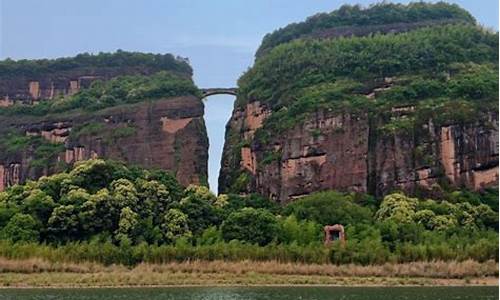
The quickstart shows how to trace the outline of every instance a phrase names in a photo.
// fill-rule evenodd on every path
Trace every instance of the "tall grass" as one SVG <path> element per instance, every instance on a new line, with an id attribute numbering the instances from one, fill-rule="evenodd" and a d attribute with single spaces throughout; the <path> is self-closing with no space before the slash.
<path id="1" fill-rule="evenodd" d="M 388 263 L 381 265 L 374 265 L 364 266 L 352 264 L 343 265 L 290 263 L 283 263 L 275 261 L 256 262 L 247 260 L 237 262 L 219 261 L 209 261 L 197 260 L 181 262 L 173 262 L 162 264 L 142 263 L 130 268 L 120 265 L 105 266 L 101 264 L 91 263 L 56 263 L 37 258 L 14 260 L 0 258 L 0 273 L 20 273 L 24 274 L 43 273 L 121 273 L 147 274 L 156 273 L 164 274 L 179 273 L 222 274 L 249 275 L 253 274 L 319 276 L 342 277 L 417 277 L 455 279 L 470 277 L 498 277 L 498 263 L 491 261 L 480 263 L 476 261 L 469 260 L 461 262 L 454 261 L 450 262 L 437 261 L 431 262 L 417 262 L 401 264 Z"/>
<path id="2" fill-rule="evenodd" d="M 377 265 L 405 263 L 413 262 L 454 261 L 460 262 L 469 260 L 483 262 L 490 260 L 498 261 L 498 244 L 494 245 L 485 240 L 472 245 L 464 245 L 463 247 L 450 249 L 447 245 L 424 244 L 420 245 L 404 244 L 391 252 L 379 245 L 365 244 L 351 244 L 347 243 L 344 247 L 339 244 L 328 248 L 317 242 L 303 246 L 295 244 L 272 244 L 265 246 L 250 245 L 235 241 L 227 243 L 221 243 L 194 246 L 186 243 L 178 243 L 174 245 L 153 245 L 141 244 L 134 246 L 124 245 L 118 246 L 111 243 L 75 242 L 57 246 L 41 244 L 15 244 L 0 240 L 0 257 L 12 260 L 23 260 L 35 258 L 54 263 L 96 263 L 106 265 L 116 264 L 134 266 L 141 263 L 158 264 L 192 261 L 221 261 L 232 262 L 247 261 L 261 262 L 272 261 L 280 263 L 329 264 L 344 265 L 348 264 L 365 265 Z"/>

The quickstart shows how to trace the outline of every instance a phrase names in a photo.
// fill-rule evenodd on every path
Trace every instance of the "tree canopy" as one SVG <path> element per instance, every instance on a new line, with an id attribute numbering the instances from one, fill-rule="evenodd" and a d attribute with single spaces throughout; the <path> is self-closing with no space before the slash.
<path id="1" fill-rule="evenodd" d="M 326 29 L 344 26 L 370 26 L 395 23 L 412 23 L 426 21 L 449 20 L 453 20 L 471 24 L 475 24 L 475 20 L 472 15 L 455 4 L 449 4 L 445 2 L 431 3 L 417 2 L 406 5 L 402 4 L 396 4 L 383 2 L 364 8 L 359 5 L 343 5 L 337 10 L 327 13 L 320 13 L 310 17 L 303 22 L 290 24 L 265 36 L 259 49 L 257 50 L 256 57 L 261 57 L 271 49 L 281 44 L 289 42 L 295 39 L 307 36 Z"/>

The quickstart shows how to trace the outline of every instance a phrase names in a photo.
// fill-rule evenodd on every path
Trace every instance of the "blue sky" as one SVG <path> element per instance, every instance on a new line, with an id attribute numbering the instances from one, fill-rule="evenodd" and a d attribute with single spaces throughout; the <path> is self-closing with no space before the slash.
<path id="1" fill-rule="evenodd" d="M 77 1 L 57 0 L 0 0 L 0 59 L 11 58 L 51 58 L 74 55 L 83 52 L 114 51 L 118 49 L 159 53 L 171 53 L 189 58 L 195 71 L 194 79 L 199 87 L 235 87 L 237 78 L 252 64 L 254 53 L 265 34 L 290 23 L 300 21 L 313 14 L 333 10 L 346 3 L 367 5 L 377 1 L 299 0 L 94 0 Z M 211 189 L 216 191 L 218 173 L 224 137 L 225 125 L 232 111 L 234 98 L 230 96 L 214 96 L 207 99 L 205 111 L 210 143 L 209 178 Z M 472 13 L 480 23 L 487 27 L 498 30 L 498 0 L 464 0 L 451 2 L 457 3 Z"/>

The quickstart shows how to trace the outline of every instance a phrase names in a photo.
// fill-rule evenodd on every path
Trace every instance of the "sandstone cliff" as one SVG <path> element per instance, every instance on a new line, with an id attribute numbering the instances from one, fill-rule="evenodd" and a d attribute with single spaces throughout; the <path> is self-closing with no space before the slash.
<path id="1" fill-rule="evenodd" d="M 110 108 L 91 114 L 72 113 L 45 117 L 4 118 L 0 121 L 3 136 L 13 135 L 12 139 L 23 140 L 23 136 L 30 139 L 16 151 L 5 151 L 0 156 L 0 191 L 8 186 L 55 172 L 77 161 L 97 157 L 113 159 L 150 168 L 156 168 L 172 171 L 182 185 L 206 183 L 207 174 L 208 142 L 203 117 L 203 103 L 195 96 L 159 100 Z M 50 156 L 48 150 L 53 152 Z"/>
<path id="2" fill-rule="evenodd" d="M 381 196 L 395 190 L 402 190 L 411 193 L 430 191 L 438 185 L 448 185 L 476 190 L 497 185 L 498 179 L 498 117 L 492 113 L 488 122 L 462 125 L 434 126 L 432 120 L 423 125 L 419 134 L 396 133 L 392 134 L 377 132 L 377 122 L 371 119 L 365 114 L 341 114 L 320 110 L 306 120 L 263 144 L 253 139 L 254 131 L 261 127 L 265 117 L 271 113 L 255 101 L 242 110 L 236 109 L 226 129 L 237 136 L 239 140 L 252 140 L 250 144 L 225 145 L 220 180 L 221 192 L 237 191 L 245 193 L 255 192 L 281 202 L 289 201 L 316 191 L 332 189 L 344 191 L 361 192 Z"/>

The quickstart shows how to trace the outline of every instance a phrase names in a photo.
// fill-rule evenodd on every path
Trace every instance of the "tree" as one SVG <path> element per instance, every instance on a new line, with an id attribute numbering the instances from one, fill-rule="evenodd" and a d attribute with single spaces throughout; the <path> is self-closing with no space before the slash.
<path id="1" fill-rule="evenodd" d="M 55 208 L 47 223 L 49 233 L 53 234 L 56 238 L 66 240 L 73 240 L 79 238 L 80 223 L 79 222 L 78 213 L 74 205 L 66 205 Z"/>
<path id="2" fill-rule="evenodd" d="M 113 174 L 116 170 L 115 166 L 101 159 L 92 159 L 76 163 L 74 168 L 69 173 L 75 185 L 77 185 L 91 192 L 95 192 L 107 186 L 114 178 Z"/>
<path id="3" fill-rule="evenodd" d="M 397 223 L 411 223 L 414 221 L 415 213 L 418 201 L 416 198 L 412 198 L 408 197 L 403 194 L 399 193 L 396 193 L 385 196 L 381 204 L 379 209 L 376 213 L 375 218 L 379 221 L 391 220 Z"/>
<path id="4" fill-rule="evenodd" d="M 26 214 L 16 213 L 10 220 L 5 227 L 1 230 L 0 235 L 3 239 L 9 240 L 13 242 L 37 242 L 39 239 L 39 223 L 31 216 Z"/>
<path id="5" fill-rule="evenodd" d="M 421 224 L 428 229 L 432 229 L 431 224 L 431 219 L 435 217 L 435 213 L 433 211 L 426 209 L 425 210 L 421 210 L 416 212 L 414 215 L 414 220 L 417 224 Z"/>
<path id="6" fill-rule="evenodd" d="M 136 208 L 138 205 L 138 194 L 134 184 L 130 181 L 121 177 L 120 179 L 115 180 L 110 184 L 112 195 L 113 200 L 116 205 L 121 208 L 127 207 Z"/>
<path id="7" fill-rule="evenodd" d="M 148 180 L 137 180 L 136 184 L 138 192 L 139 201 L 139 205 L 138 210 L 143 217 L 143 218 L 154 215 L 154 223 L 159 223 L 162 221 L 160 219 L 175 202 L 166 186 L 158 181 L 154 180 L 146 181 Z"/>
<path id="8" fill-rule="evenodd" d="M 489 206 L 484 204 L 480 204 L 480 205 L 475 207 L 474 212 L 474 216 L 476 224 L 479 228 L 490 228 L 496 230 L 498 230 L 498 213 L 494 212 Z"/>
<path id="9" fill-rule="evenodd" d="M 79 217 L 84 228 L 90 232 L 100 232 L 104 231 L 113 232 L 118 227 L 119 217 L 121 212 L 121 208 L 111 195 L 108 189 L 103 189 L 92 195 L 90 199 L 82 205 Z"/>
<path id="10" fill-rule="evenodd" d="M 118 228 L 115 233 L 117 240 L 122 242 L 126 240 L 126 239 L 133 242 L 136 238 L 135 234 L 138 229 L 139 221 L 139 215 L 133 211 L 130 207 L 126 207 L 121 210 Z"/>
<path id="11" fill-rule="evenodd" d="M 432 229 L 440 231 L 444 231 L 450 229 L 451 229 L 457 226 L 457 221 L 453 216 L 441 215 L 437 215 L 439 216 L 434 216 L 430 221 L 430 225 Z"/>
<path id="12" fill-rule="evenodd" d="M 62 193 L 63 188 L 71 184 L 71 176 L 67 173 L 59 173 L 48 177 L 44 176 L 39 179 L 37 183 L 40 190 L 41 190 L 51 197 L 57 203 Z"/>
<path id="13" fill-rule="evenodd" d="M 71 205 L 80 206 L 84 204 L 86 202 L 90 200 L 91 196 L 85 189 L 76 187 L 75 189 L 70 189 L 61 199 L 60 203 L 64 205 Z"/>
<path id="14" fill-rule="evenodd" d="M 184 238 L 189 239 L 193 236 L 189 228 L 188 223 L 188 219 L 187 215 L 182 212 L 181 210 L 177 209 L 169 209 L 167 213 L 164 216 L 164 222 L 162 225 L 162 229 L 164 236 L 165 240 L 171 243 L 175 243 L 179 238 Z"/>
<path id="15" fill-rule="evenodd" d="M 56 205 L 51 197 L 44 192 L 39 189 L 35 189 L 30 191 L 29 195 L 25 199 L 23 205 L 23 211 L 34 216 L 39 220 L 41 224 L 45 224 L 51 215 L 53 210 Z"/>
<path id="16" fill-rule="evenodd" d="M 185 198 L 192 197 L 194 197 L 205 201 L 211 204 L 212 205 L 216 203 L 217 199 L 217 197 L 210 191 L 208 187 L 204 186 L 190 185 L 186 188 L 185 193 Z"/>
<path id="17" fill-rule="evenodd" d="M 294 242 L 300 245 L 307 245 L 311 243 L 320 241 L 323 234 L 323 231 L 320 225 L 312 221 L 302 220 L 304 221 L 298 221 L 294 215 L 292 215 L 280 221 L 280 235 L 279 233 L 280 241 L 282 242 L 290 244 Z"/>
<path id="18" fill-rule="evenodd" d="M 239 240 L 253 244 L 257 244 L 262 246 L 268 244 L 272 241 L 277 238 L 279 227 L 276 217 L 268 211 L 263 209 L 243 208 L 241 210 L 231 213 L 225 221 L 221 224 L 221 229 L 223 237 L 226 241 Z"/>
<path id="19" fill-rule="evenodd" d="M 372 220 L 372 213 L 370 209 L 356 204 L 352 201 L 350 196 L 337 192 L 329 191 L 327 192 L 320 192 L 309 195 L 289 204 L 284 210 L 284 215 L 294 215 L 300 220 L 312 220 L 322 225 L 340 224 L 345 225 L 365 223 L 370 223 Z"/>
<path id="20" fill-rule="evenodd" d="M 180 201 L 180 210 L 188 216 L 188 226 L 192 233 L 197 236 L 203 232 L 207 228 L 211 226 L 220 224 L 219 209 L 213 205 L 217 198 L 210 192 L 205 189 L 191 186 L 186 192 L 186 196 Z"/>

